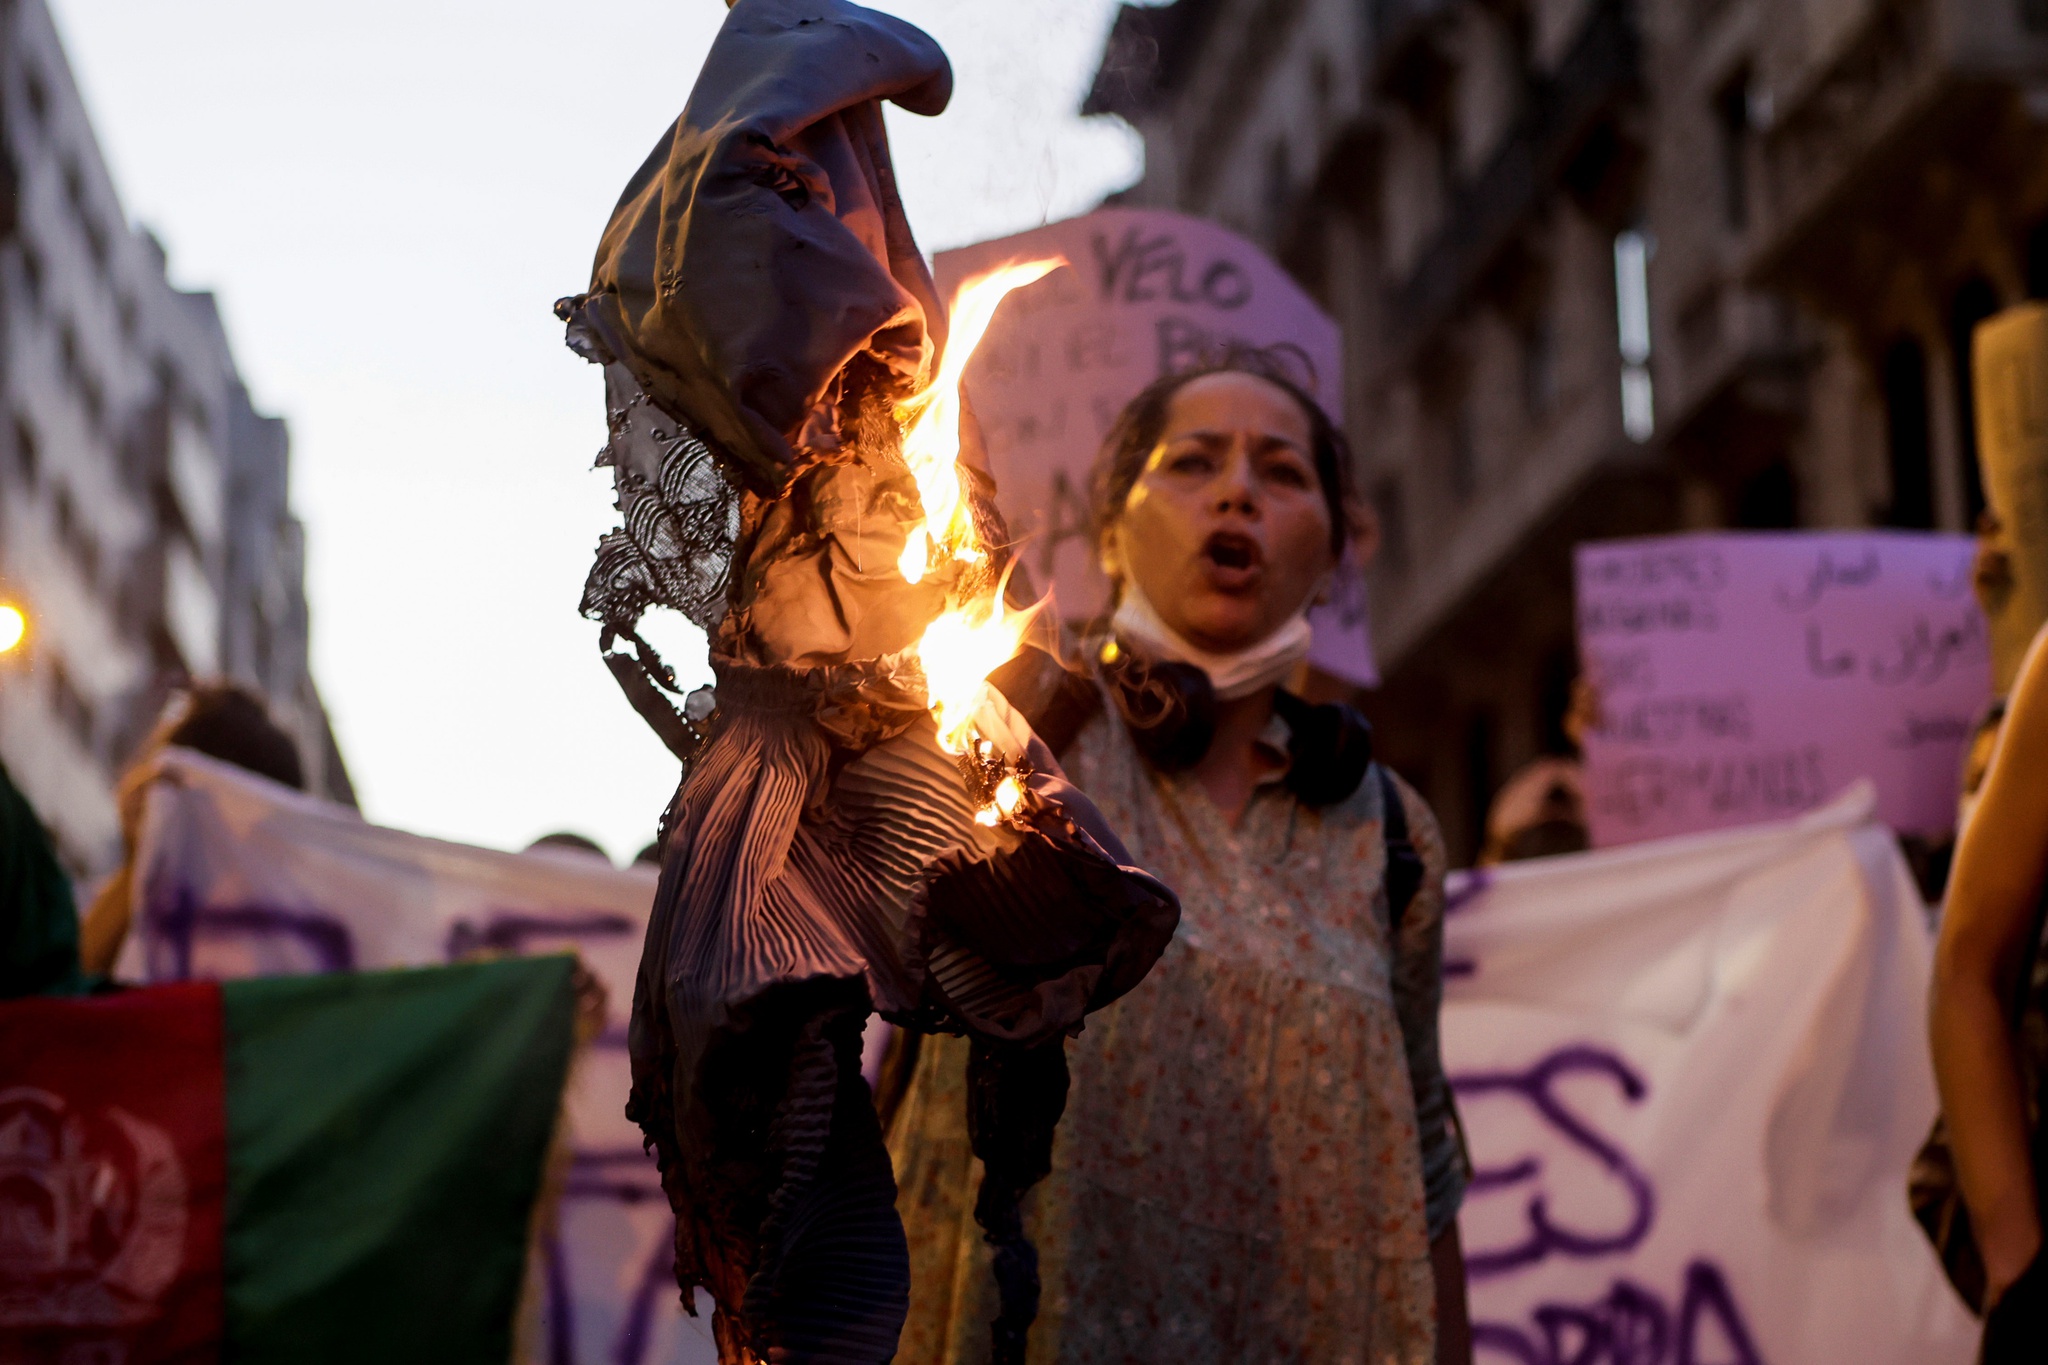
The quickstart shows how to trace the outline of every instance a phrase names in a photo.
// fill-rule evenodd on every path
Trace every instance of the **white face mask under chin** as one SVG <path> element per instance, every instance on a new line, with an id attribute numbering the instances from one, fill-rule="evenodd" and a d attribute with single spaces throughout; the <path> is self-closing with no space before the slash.
<path id="1" fill-rule="evenodd" d="M 1125 577 L 1120 601 L 1111 623 L 1114 632 L 1135 645 L 1159 657 L 1200 667 L 1209 677 L 1219 700 L 1235 700 L 1284 681 L 1309 654 L 1312 637 L 1305 606 L 1270 634 L 1246 649 L 1218 655 L 1198 648 L 1165 623 L 1132 577 Z"/>

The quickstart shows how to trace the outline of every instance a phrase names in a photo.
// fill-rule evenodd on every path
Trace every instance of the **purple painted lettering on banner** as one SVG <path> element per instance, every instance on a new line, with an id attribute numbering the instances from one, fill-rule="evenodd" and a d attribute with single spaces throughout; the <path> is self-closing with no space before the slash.
<path id="1" fill-rule="evenodd" d="M 612 1349 L 612 1365 L 642 1365 L 646 1358 L 649 1345 L 649 1329 L 655 1305 L 667 1293 L 674 1293 L 674 1250 L 671 1238 L 659 1239 L 654 1251 L 648 1258 L 635 1289 Z"/>
<path id="2" fill-rule="evenodd" d="M 525 952 L 536 939 L 576 939 L 633 935 L 640 929 L 632 918 L 607 911 L 567 912 L 541 914 L 518 911 L 490 911 L 479 924 L 467 918 L 451 923 L 444 955 L 451 961 L 479 950 L 517 954 Z"/>
<path id="3" fill-rule="evenodd" d="M 1446 891 L 1444 914 L 1448 917 L 1466 909 L 1476 903 L 1494 885 L 1495 877 L 1493 871 L 1487 867 L 1452 872 L 1446 878 Z"/>
<path id="4" fill-rule="evenodd" d="M 563 1201 L 607 1202 L 629 1206 L 665 1200 L 653 1156 L 637 1147 L 575 1150 L 562 1191 Z M 609 1365 L 644 1365 L 650 1347 L 652 1316 L 664 1289 L 672 1284 L 672 1224 L 664 1220 L 671 1234 L 660 1238 L 644 1265 L 608 1355 Z M 566 1258 L 558 1244 L 551 1243 L 547 1291 L 550 1343 L 550 1365 L 578 1365 L 573 1338 L 574 1305 Z"/>
<path id="5" fill-rule="evenodd" d="M 1718 1326 L 1726 1345 L 1736 1353 L 1728 1365 L 1763 1365 L 1763 1357 L 1740 1312 L 1726 1278 L 1717 1265 L 1704 1261 L 1694 1261 L 1687 1269 L 1685 1291 L 1680 1314 L 1677 1355 L 1674 1365 L 1706 1365 L 1701 1356 L 1701 1328 L 1710 1318 Z"/>
<path id="6" fill-rule="evenodd" d="M 1446 879 L 1446 891 L 1443 914 L 1448 918 L 1476 904 L 1494 884 L 1494 878 L 1490 869 L 1478 868 L 1453 872 Z M 1441 971 L 1446 979 L 1466 979 L 1477 975 L 1480 966 L 1475 958 L 1460 956 L 1445 956 Z"/>
<path id="7" fill-rule="evenodd" d="M 1155 322 L 1156 366 L 1162 375 L 1210 362 L 1220 353 L 1233 348 L 1258 349 L 1280 364 L 1287 375 L 1305 388 L 1311 388 L 1318 382 L 1315 366 L 1307 351 L 1299 345 L 1283 342 L 1257 347 L 1242 337 L 1213 331 L 1183 317 L 1168 314 Z"/>
<path id="8" fill-rule="evenodd" d="M 572 1153 L 570 1170 L 563 1187 L 563 1197 L 577 1199 L 606 1199 L 629 1205 L 661 1198 L 657 1170 L 651 1155 L 636 1147 L 602 1151 L 580 1150 Z"/>
<path id="9" fill-rule="evenodd" d="M 1554 1051 L 1525 1072 L 1468 1073 L 1450 1078 L 1452 1089 L 1462 1100 L 1488 1094 L 1508 1094 L 1525 1100 L 1548 1125 L 1593 1159 L 1628 1190 L 1634 1208 L 1628 1224 L 1616 1233 L 1580 1233 L 1552 1221 L 1545 1193 L 1531 1194 L 1527 1207 L 1529 1234 L 1521 1243 L 1502 1249 L 1482 1249 L 1467 1253 L 1467 1273 L 1475 1280 L 1508 1273 L 1537 1263 L 1554 1254 L 1582 1259 L 1631 1251 L 1647 1235 L 1654 1217 L 1655 1193 L 1650 1181 L 1618 1146 L 1568 1109 L 1552 1088 L 1561 1077 L 1586 1073 L 1610 1077 L 1629 1103 L 1639 1103 L 1647 1094 L 1647 1084 L 1624 1060 L 1612 1052 L 1592 1045 L 1574 1045 Z M 1536 1179 L 1543 1168 L 1539 1157 L 1532 1155 L 1507 1165 L 1476 1169 L 1470 1189 L 1474 1195 L 1504 1189 Z"/>
<path id="10" fill-rule="evenodd" d="M 312 911 L 288 911 L 258 904 L 203 906 L 190 888 L 180 887 L 167 898 L 152 898 L 143 915 L 150 932 L 144 944 L 148 980 L 157 981 L 188 980 L 192 974 L 195 947 L 203 940 L 259 943 L 281 939 L 301 946 L 311 954 L 313 972 L 322 973 L 352 970 L 355 965 L 354 940 L 346 924 L 333 917 Z"/>
<path id="11" fill-rule="evenodd" d="M 1499 1356 L 1526 1365 L 1765 1365 L 1763 1357 L 1739 1309 L 1723 1271 L 1711 1261 L 1697 1259 L 1688 1264 L 1677 1311 L 1652 1290 L 1626 1279 L 1617 1279 L 1605 1298 L 1583 1305 L 1544 1303 L 1533 1310 L 1529 1328 L 1484 1320 L 1473 1323 L 1474 1361 Z"/>
<path id="12" fill-rule="evenodd" d="M 559 1230 L 548 1235 L 545 1243 L 548 1350 L 549 1365 L 576 1365 L 574 1345 L 574 1302 L 570 1290 L 568 1270 Z"/>
<path id="13" fill-rule="evenodd" d="M 1168 300 L 1186 306 L 1206 305 L 1227 312 L 1241 308 L 1252 299 L 1253 285 L 1243 268 L 1235 262 L 1221 257 L 1200 268 L 1191 268 L 1185 251 L 1170 233 L 1144 239 L 1136 227 L 1127 230 L 1118 244 L 1112 248 L 1105 234 L 1095 233 L 1092 243 L 1103 299 L 1135 304 Z"/>
<path id="14" fill-rule="evenodd" d="M 458 919 L 451 924 L 444 948 L 445 959 L 453 961 L 479 951 L 521 954 L 534 951 L 536 944 L 554 940 L 576 941 L 610 937 L 635 936 L 643 931 L 631 917 L 605 911 L 538 913 L 500 910 L 487 913 L 480 924 L 472 919 Z M 609 1051 L 626 1051 L 628 1038 L 624 1024 L 606 1026 L 594 1041 L 594 1047 Z"/>

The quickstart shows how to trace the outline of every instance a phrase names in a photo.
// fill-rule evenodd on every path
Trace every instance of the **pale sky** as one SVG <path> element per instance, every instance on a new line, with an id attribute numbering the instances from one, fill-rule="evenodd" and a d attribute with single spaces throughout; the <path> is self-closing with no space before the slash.
<path id="1" fill-rule="evenodd" d="M 293 505 L 308 527 L 314 667 L 367 815 L 376 822 L 503 848 L 559 828 L 589 833 L 622 859 L 648 840 L 676 781 L 676 766 L 618 693 L 575 606 L 596 538 L 613 523 L 608 473 L 589 469 L 604 436 L 600 376 L 564 348 L 551 301 L 584 288 L 597 237 L 620 188 L 679 110 L 725 7 L 715 0 L 363 0 L 341 7 L 229 0 L 51 0 L 127 214 L 166 242 L 174 283 L 217 290 L 239 364 L 259 408 L 288 418 L 293 436 Z M 953 108 L 934 121 L 890 111 L 897 166 L 914 228 L 928 253 L 1079 213 L 1138 175 L 1142 153 L 1123 124 L 1076 117 L 1116 0 L 883 0 L 943 43 L 957 74 Z M 706 677 L 700 636 L 670 652 L 680 674 Z"/>

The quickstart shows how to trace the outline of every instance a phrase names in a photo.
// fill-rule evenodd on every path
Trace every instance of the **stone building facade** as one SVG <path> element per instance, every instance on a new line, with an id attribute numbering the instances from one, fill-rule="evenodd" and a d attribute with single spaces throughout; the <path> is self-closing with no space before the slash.
<path id="1" fill-rule="evenodd" d="M 104 870 L 119 854 L 113 790 L 120 768 L 156 719 L 171 687 L 187 678 L 229 677 L 255 688 L 297 739 L 313 789 L 351 800 L 349 782 L 309 670 L 302 527 L 286 505 L 289 443 L 283 420 L 257 413 L 238 374 L 213 296 L 171 286 L 162 247 L 126 221 L 54 27 L 42 0 L 18 0 L 0 8 L 0 473 L 0 597 L 21 607 L 31 621 L 25 645 L 0 659 L 0 757 L 52 830 L 66 863 L 80 876 Z"/>
<path id="2" fill-rule="evenodd" d="M 1385 686 L 1367 699 L 1384 753 L 1431 796 L 1458 855 L 1474 853 L 1489 795 L 1518 765 L 1565 742 L 1560 726 L 1575 670 L 1569 551 L 1580 539 L 1716 527 L 1970 527 L 1983 502 L 1975 472 L 1967 339 L 1974 322 L 2048 284 L 2048 0 L 1182 0 L 1119 12 L 1085 109 L 1128 118 L 1145 137 L 1146 173 L 1121 199 L 1211 216 L 1267 244 L 1340 321 L 1347 341 L 1346 419 L 1383 535 L 1371 596 Z"/>

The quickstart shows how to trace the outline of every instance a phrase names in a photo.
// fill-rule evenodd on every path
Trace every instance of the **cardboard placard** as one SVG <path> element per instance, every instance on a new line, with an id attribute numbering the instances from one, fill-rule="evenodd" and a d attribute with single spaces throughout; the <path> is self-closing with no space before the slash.
<path id="1" fill-rule="evenodd" d="M 1876 784 L 1878 817 L 1901 832 L 1938 834 L 1953 828 L 1961 755 L 1991 689 L 1988 631 L 1969 587 L 1974 542 L 1967 536 L 1908 532 L 1704 533 L 1584 544 L 1576 554 L 1578 628 L 1582 665 L 1600 700 L 1601 722 L 1585 739 L 1588 803 L 1593 844 L 1605 846 L 1776 819 L 1819 806 L 1862 777 Z"/>
<path id="2" fill-rule="evenodd" d="M 1335 323 L 1257 246 L 1214 224 L 1164 210 L 1108 208 L 1034 230 L 938 254 L 935 269 L 941 295 L 949 298 L 964 280 L 1012 261 L 1060 256 L 1070 264 L 1005 300 L 966 371 L 965 386 L 987 442 L 1000 505 L 1038 590 L 1054 589 L 1061 617 L 1080 621 L 1103 612 L 1108 594 L 1089 533 L 1089 484 L 1103 439 L 1121 410 L 1146 384 L 1234 342 L 1269 349 L 1282 356 L 1296 380 L 1339 422 L 1343 412 L 1341 335 Z M 1317 640 L 1310 662 L 1359 686 L 1375 684 L 1362 576 L 1347 564 L 1327 603 L 1310 614 Z"/>
<path id="3" fill-rule="evenodd" d="M 2012 576 L 2010 593 L 1993 602 L 1990 621 L 1997 690 L 2008 691 L 2033 636 L 2048 619 L 2048 304 L 2028 303 L 2006 310 L 1978 326 L 1973 336 L 1973 378 L 1979 461 L 1987 503 L 2002 525 L 2000 539 L 2008 553 Z"/>

